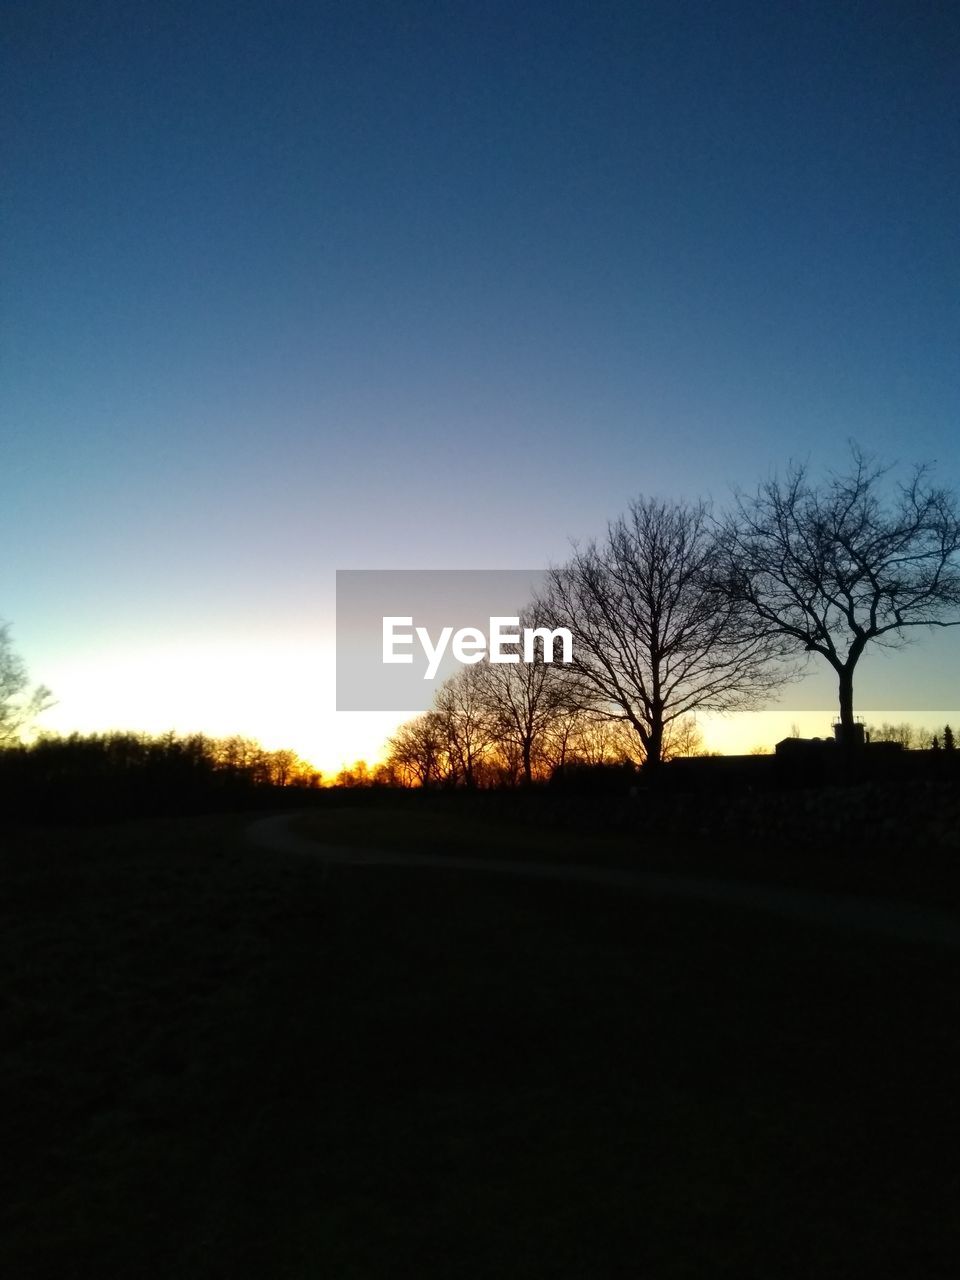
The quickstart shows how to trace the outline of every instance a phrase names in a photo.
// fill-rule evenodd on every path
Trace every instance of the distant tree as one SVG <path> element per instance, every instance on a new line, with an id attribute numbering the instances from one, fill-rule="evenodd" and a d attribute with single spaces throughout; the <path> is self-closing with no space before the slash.
<path id="1" fill-rule="evenodd" d="M 731 599 L 752 609 L 758 630 L 782 637 L 799 652 L 817 653 L 833 667 L 838 680 L 840 721 L 845 741 L 855 741 L 853 690 L 854 670 L 868 644 L 902 645 L 910 629 L 954 626 L 960 623 L 960 523 L 955 495 L 930 483 L 927 468 L 917 466 L 903 484 L 888 483 L 888 470 L 852 445 L 852 463 L 847 471 L 815 484 L 804 465 L 792 464 L 783 480 L 775 478 L 761 485 L 753 497 L 738 499 L 737 508 L 724 524 L 717 580 Z"/>
<path id="2" fill-rule="evenodd" d="M 611 524 L 605 540 L 577 550 L 567 565 L 550 571 L 540 604 L 551 625 L 568 627 L 573 637 L 573 675 L 595 705 L 630 725 L 640 742 L 645 769 L 654 769 L 663 761 L 672 726 L 697 710 L 725 711 L 755 707 L 784 680 L 784 671 L 770 662 L 780 647 L 778 638 L 747 623 L 743 599 L 716 591 L 711 572 L 717 551 L 707 506 L 641 499 L 631 505 L 626 515 Z"/>
<path id="3" fill-rule="evenodd" d="M 542 767 L 548 751 L 547 737 L 569 710 L 569 687 L 556 664 L 544 661 L 542 651 L 537 653 L 533 662 L 501 663 L 483 663 L 474 668 L 480 696 L 487 713 L 487 729 L 499 752 L 507 776 L 529 785 Z M 530 619 L 522 616 L 520 626 L 534 625 Z"/>
<path id="4" fill-rule="evenodd" d="M 403 780 L 397 768 L 388 762 L 381 762 L 375 766 L 372 775 L 373 785 L 380 787 L 398 787 L 403 785 Z"/>
<path id="5" fill-rule="evenodd" d="M 885 722 L 879 726 L 870 726 L 867 731 L 870 742 L 895 743 L 907 750 L 911 749 L 918 744 L 918 735 L 913 726 L 906 722 L 895 724 Z"/>
<path id="6" fill-rule="evenodd" d="M 487 694 L 484 672 L 476 664 L 463 667 L 441 687 L 435 699 L 434 713 L 448 763 L 447 780 L 473 787 L 478 783 L 478 770 L 495 738 L 496 719 Z"/>
<path id="7" fill-rule="evenodd" d="M 334 780 L 334 785 L 343 788 L 366 788 L 373 785 L 373 777 L 365 760 L 361 759 L 356 761 L 350 766 L 346 766 L 339 771 Z"/>
<path id="8" fill-rule="evenodd" d="M 289 749 L 279 749 L 269 753 L 270 782 L 275 786 L 284 787 L 292 784 L 296 781 L 299 767 L 301 763 L 295 752 Z"/>
<path id="9" fill-rule="evenodd" d="M 38 715 L 53 704 L 49 689 L 39 685 L 30 692 L 27 670 L 22 660 L 13 648 L 7 624 L 0 624 L 0 747 L 16 740 L 23 729 Z"/>
<path id="10" fill-rule="evenodd" d="M 666 732 L 662 757 L 667 760 L 701 755 L 705 754 L 705 741 L 695 719 L 692 715 L 673 721 Z"/>
<path id="11" fill-rule="evenodd" d="M 541 757 L 548 775 L 572 759 L 579 758 L 579 742 L 583 727 L 584 713 L 575 707 L 567 707 L 558 713 L 547 727 L 540 744 Z"/>
<path id="12" fill-rule="evenodd" d="M 949 725 L 945 725 L 943 733 L 943 747 L 944 751 L 953 751 L 955 746 L 953 730 Z"/>
<path id="13" fill-rule="evenodd" d="M 214 744 L 214 752 L 218 767 L 229 774 L 260 780 L 263 769 L 263 749 L 257 741 L 237 734 L 220 740 Z"/>
<path id="14" fill-rule="evenodd" d="M 443 758 L 444 750 L 443 729 L 439 719 L 434 712 L 428 711 L 401 725 L 387 743 L 387 764 L 394 772 L 403 785 L 428 787 L 440 779 L 445 769 Z"/>
<path id="15" fill-rule="evenodd" d="M 567 763 L 575 763 L 589 766 L 625 763 L 639 764 L 642 759 L 642 748 L 631 726 L 622 720 L 599 714 L 588 709 L 574 711 L 567 727 L 564 759 L 556 760 L 555 766 Z"/>

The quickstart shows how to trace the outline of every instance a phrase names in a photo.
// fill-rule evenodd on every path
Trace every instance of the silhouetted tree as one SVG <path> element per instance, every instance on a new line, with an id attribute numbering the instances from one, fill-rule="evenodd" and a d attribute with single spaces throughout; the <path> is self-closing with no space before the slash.
<path id="1" fill-rule="evenodd" d="M 480 695 L 488 715 L 490 735 L 501 757 L 504 771 L 511 781 L 521 780 L 529 785 L 545 761 L 546 736 L 569 708 L 568 686 L 555 663 L 544 662 L 541 650 L 532 662 L 502 663 L 481 663 L 475 669 Z M 520 626 L 534 625 L 529 617 L 521 617 Z"/>
<path id="2" fill-rule="evenodd" d="M 577 741 L 584 714 L 576 707 L 569 707 L 561 712 L 552 720 L 543 736 L 540 746 L 542 756 L 549 774 L 577 755 Z"/>
<path id="3" fill-rule="evenodd" d="M 943 733 L 943 747 L 944 751 L 953 751 L 955 746 L 953 730 L 949 725 L 945 725 Z"/>
<path id="4" fill-rule="evenodd" d="M 441 778 L 441 759 L 444 748 L 442 727 L 438 718 L 434 712 L 428 711 L 401 725 L 388 741 L 387 763 L 404 785 L 429 786 Z"/>
<path id="5" fill-rule="evenodd" d="M 293 784 L 297 776 L 299 761 L 296 753 L 288 749 L 279 749 L 269 753 L 270 780 L 272 785 L 283 787 Z"/>
<path id="6" fill-rule="evenodd" d="M 447 775 L 449 781 L 462 783 L 468 787 L 476 786 L 478 769 L 495 738 L 495 715 L 487 695 L 484 676 L 478 665 L 468 665 L 463 667 L 441 687 L 436 696 L 434 713 L 439 727 L 448 764 Z"/>
<path id="7" fill-rule="evenodd" d="M 703 735 L 693 716 L 687 716 L 673 721 L 666 731 L 662 758 L 666 760 L 702 755 L 706 752 Z"/>
<path id="8" fill-rule="evenodd" d="M 632 504 L 627 514 L 610 525 L 605 541 L 579 549 L 564 567 L 551 570 L 540 604 L 551 625 L 569 627 L 573 640 L 573 674 L 589 691 L 594 705 L 629 724 L 638 736 L 647 770 L 661 764 L 670 728 L 697 709 L 717 711 L 752 708 L 784 680 L 786 672 L 771 661 L 782 647 L 771 634 L 748 625 L 743 600 L 715 590 L 710 570 L 717 552 L 706 506 L 641 499 Z"/>
<path id="9" fill-rule="evenodd" d="M 27 670 L 22 660 L 13 648 L 7 624 L 0 624 L 0 746 L 13 742 L 25 726 L 44 710 L 53 704 L 49 689 L 39 685 L 30 692 Z"/>
<path id="10" fill-rule="evenodd" d="M 354 762 L 353 766 L 342 768 L 336 776 L 335 783 L 336 787 L 351 788 L 364 788 L 372 785 L 373 779 L 366 761 L 361 759 Z"/>
<path id="11" fill-rule="evenodd" d="M 868 740 L 872 742 L 895 743 L 900 745 L 906 750 L 912 749 L 920 740 L 917 732 L 912 725 L 906 722 L 895 724 L 885 722 L 879 726 L 870 726 L 867 731 Z"/>
<path id="12" fill-rule="evenodd" d="M 960 623 L 960 574 L 957 562 L 960 528 L 954 494 L 930 484 L 926 467 L 916 467 L 906 482 L 891 486 L 886 479 L 889 471 L 853 446 L 851 469 L 815 485 L 804 465 L 792 464 L 783 480 L 775 478 L 761 485 L 753 497 L 738 499 L 737 510 L 725 521 L 717 579 L 732 600 L 753 610 L 759 631 L 785 638 L 797 651 L 820 654 L 837 674 L 841 726 L 845 741 L 854 742 L 853 677 L 858 662 L 869 642 L 892 646 L 904 642 L 908 628 L 953 626 Z"/>
<path id="13" fill-rule="evenodd" d="M 613 719 L 589 709 L 578 709 L 574 714 L 572 729 L 569 736 L 565 760 L 558 763 L 575 763 L 589 765 L 619 764 L 624 762 L 641 763 L 643 756 L 639 741 L 631 726 L 621 719 Z"/>
<path id="14" fill-rule="evenodd" d="M 398 769 L 388 762 L 381 762 L 375 766 L 372 775 L 373 785 L 379 787 L 399 787 L 403 785 L 403 780 Z"/>

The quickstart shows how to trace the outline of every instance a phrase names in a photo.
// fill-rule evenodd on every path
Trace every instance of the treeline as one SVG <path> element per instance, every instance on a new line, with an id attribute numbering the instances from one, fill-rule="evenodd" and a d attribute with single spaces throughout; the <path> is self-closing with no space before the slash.
<path id="1" fill-rule="evenodd" d="M 619 791 L 642 766 L 643 757 L 635 736 L 627 725 L 563 705 L 561 676 L 547 667 L 533 673 L 507 667 L 508 675 L 486 665 L 465 669 L 444 686 L 432 709 L 405 723 L 389 741 L 386 761 L 372 769 L 361 761 L 337 775 L 333 785 L 349 788 L 372 786 L 455 788 L 517 787 L 525 783 L 550 781 L 571 784 L 576 788 L 604 789 L 605 782 Z M 956 740 L 950 724 L 932 730 L 905 722 L 866 726 L 868 742 L 892 744 L 911 752 L 954 753 Z M 663 749 L 663 761 L 710 755 L 694 719 L 688 718 L 673 724 Z M 526 687 L 528 716 L 517 716 L 518 700 L 507 696 L 521 685 Z M 769 746 L 754 746 L 749 756 L 770 755 Z M 543 690 L 553 680 L 555 703 Z"/>
<path id="2" fill-rule="evenodd" d="M 599 772 L 613 767 L 625 774 L 643 765 L 643 747 L 630 725 L 588 705 L 563 667 L 539 660 L 533 664 L 495 665 L 484 663 L 464 668 L 443 685 L 431 709 L 401 726 L 389 741 L 387 757 L 375 780 L 399 786 L 508 787 Z M 703 752 L 703 738 L 690 716 L 671 722 L 662 747 L 662 760 Z"/>
<path id="3" fill-rule="evenodd" d="M 951 753 L 955 748 L 954 731 L 948 723 L 939 730 L 917 727 L 907 722 L 893 724 L 885 722 L 879 726 L 868 725 L 866 731 L 867 739 L 873 743 L 892 743 L 900 746 L 905 750 L 935 751 L 944 750 Z"/>
<path id="4" fill-rule="evenodd" d="M 187 735 L 119 732 L 89 735 L 45 736 L 30 744 L 10 744 L 0 750 L 0 800 L 6 817 L 36 820 L 72 820 L 190 812 L 273 803 L 282 796 L 294 798 L 321 786 L 321 774 L 290 750 L 267 750 L 254 740 L 238 736 L 216 739 L 200 734 Z"/>

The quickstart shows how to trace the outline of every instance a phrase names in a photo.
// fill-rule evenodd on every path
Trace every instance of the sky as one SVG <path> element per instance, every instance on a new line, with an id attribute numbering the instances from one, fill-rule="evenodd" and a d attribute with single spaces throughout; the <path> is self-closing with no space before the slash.
<path id="1" fill-rule="evenodd" d="M 0 208 L 0 422 L 4 483 L 0 609 L 29 668 L 59 699 L 42 724 L 67 731 L 115 727 L 240 732 L 295 749 L 325 769 L 378 751 L 398 716 L 334 712 L 334 575 L 337 568 L 525 568 L 562 561 L 572 539 L 594 537 L 640 493 L 723 502 L 799 457 L 819 469 L 842 464 L 848 439 L 901 463 L 935 461 L 941 482 L 960 483 L 960 128 L 960 13 L 952 3 L 590 2 L 434 3 L 50 3 L 14 0 L 8 5 L 0 91 L 3 196 Z M 920 721 L 959 707 L 960 636 L 949 632 L 895 655 L 864 659 L 863 702 Z M 831 682 L 818 674 L 773 717 L 710 727 L 721 749 L 741 749 L 833 699 Z"/>

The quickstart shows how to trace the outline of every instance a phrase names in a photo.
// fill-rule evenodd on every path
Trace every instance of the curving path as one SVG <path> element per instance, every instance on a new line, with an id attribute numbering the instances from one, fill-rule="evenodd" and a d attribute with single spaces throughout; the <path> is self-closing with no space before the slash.
<path id="1" fill-rule="evenodd" d="M 907 942 L 960 949 L 960 917 L 917 905 L 874 899 L 865 899 L 754 884 L 580 865 L 566 865 L 520 860 L 502 860 L 456 855 L 409 854 L 325 845 L 291 831 L 290 824 L 297 814 L 283 814 L 254 821 L 246 830 L 247 839 L 259 847 L 278 853 L 318 857 L 328 864 L 361 867 L 403 867 L 461 871 L 530 879 L 590 884 L 630 890 L 652 899 L 682 899 L 754 910 L 810 924 L 868 933 Z"/>

